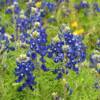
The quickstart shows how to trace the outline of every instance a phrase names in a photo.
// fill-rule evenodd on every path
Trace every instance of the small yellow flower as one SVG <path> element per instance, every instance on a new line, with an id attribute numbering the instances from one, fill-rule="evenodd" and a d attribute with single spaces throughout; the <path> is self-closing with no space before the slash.
<path id="1" fill-rule="evenodd" d="M 75 35 L 80 35 L 84 33 L 84 29 L 82 28 L 77 30 L 76 30 L 72 33 Z"/>
<path id="2" fill-rule="evenodd" d="M 77 21 L 73 21 L 71 24 L 72 29 L 73 28 L 77 28 L 78 26 L 78 25 Z"/>
<path id="3" fill-rule="evenodd" d="M 42 2 L 40 1 L 38 2 L 34 5 L 38 8 L 40 8 L 42 4 Z"/>

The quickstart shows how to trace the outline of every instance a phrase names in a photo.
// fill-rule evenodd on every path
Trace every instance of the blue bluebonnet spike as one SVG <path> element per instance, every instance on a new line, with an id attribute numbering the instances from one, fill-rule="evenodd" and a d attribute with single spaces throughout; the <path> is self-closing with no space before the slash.
<path id="1" fill-rule="evenodd" d="M 25 56 L 26 55 L 21 55 L 20 58 L 17 59 L 17 68 L 15 70 L 15 75 L 19 78 L 15 81 L 18 83 L 19 83 L 24 80 L 22 79 L 26 79 L 25 80 L 23 84 L 23 85 L 18 88 L 18 91 L 22 91 L 25 87 L 28 87 L 33 90 L 33 85 L 35 85 L 36 84 L 35 79 L 36 78 L 32 75 L 34 74 L 32 73 L 35 68 L 34 63 L 30 60 L 31 59 Z"/>
<path id="2" fill-rule="evenodd" d="M 80 7 L 85 8 L 89 8 L 89 3 L 86 1 L 81 1 L 80 6 Z"/>
<path id="3" fill-rule="evenodd" d="M 49 71 L 49 69 L 45 66 L 47 65 L 42 64 L 41 67 L 42 70 L 45 71 Z"/>

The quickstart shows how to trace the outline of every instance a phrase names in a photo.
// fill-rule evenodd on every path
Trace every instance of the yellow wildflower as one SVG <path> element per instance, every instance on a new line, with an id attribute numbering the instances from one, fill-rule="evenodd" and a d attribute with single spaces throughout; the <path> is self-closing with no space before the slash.
<path id="1" fill-rule="evenodd" d="M 34 5 L 38 8 L 40 8 L 42 3 L 41 1 L 38 2 Z"/>
<path id="2" fill-rule="evenodd" d="M 76 30 L 72 33 L 75 35 L 80 35 L 84 33 L 84 29 L 82 28 L 77 30 Z"/>
<path id="3" fill-rule="evenodd" d="M 72 29 L 73 28 L 77 28 L 78 26 L 78 25 L 77 21 L 73 21 L 71 24 Z"/>

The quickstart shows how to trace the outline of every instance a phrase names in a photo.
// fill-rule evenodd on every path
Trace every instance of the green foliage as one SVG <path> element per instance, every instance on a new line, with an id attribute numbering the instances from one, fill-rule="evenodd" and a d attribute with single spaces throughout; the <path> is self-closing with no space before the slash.
<path id="1" fill-rule="evenodd" d="M 68 92 L 66 88 L 65 90 L 65 85 L 62 80 L 54 80 L 56 76 L 50 72 L 48 72 L 44 73 L 44 72 L 40 70 L 36 70 L 35 73 L 36 77 L 37 76 L 36 80 L 38 84 L 36 86 L 36 90 L 34 91 L 32 91 L 27 88 L 23 91 L 21 92 L 17 92 L 17 87 L 21 84 L 15 84 L 14 68 L 16 67 L 16 58 L 22 53 L 27 51 L 21 50 L 20 47 L 17 51 L 8 53 L 6 58 L 4 58 L 5 62 L 4 63 L 8 66 L 6 67 L 8 68 L 4 69 L 0 61 L 0 100 L 52 100 L 53 98 L 52 94 L 55 92 L 57 92 L 58 96 L 65 99 L 60 99 L 63 100 L 100 100 L 100 90 L 96 90 L 94 87 L 94 83 L 96 79 L 96 77 L 95 73 L 90 70 L 89 67 L 88 62 L 86 61 L 83 65 L 80 69 L 80 73 L 78 75 L 72 71 L 71 70 L 67 77 L 65 77 L 66 81 L 71 85 L 69 86 L 73 89 L 73 93 L 70 97 L 68 94 Z M 96 16 L 91 15 L 87 17 L 83 15 L 83 14 L 82 10 L 75 18 L 76 21 L 77 19 L 84 28 L 85 28 L 86 33 L 91 33 L 89 34 L 85 34 L 84 37 L 84 42 L 87 46 L 87 60 L 88 60 L 91 53 L 94 50 L 96 41 L 99 36 L 100 38 L 100 14 L 99 14 Z M 57 20 L 57 23 L 50 24 L 46 25 L 50 28 L 47 29 L 47 32 L 49 37 L 48 39 L 50 43 L 52 37 L 56 36 L 56 35 L 58 32 L 59 27 L 61 23 L 65 22 L 66 23 L 71 21 L 74 17 L 71 15 L 70 14 L 69 18 L 63 18 L 62 20 L 61 12 L 62 14 L 62 10 L 59 6 L 59 8 L 57 12 L 55 12 L 55 16 Z M 0 24 L 5 25 L 5 24 L 9 24 L 9 27 L 6 28 L 6 31 L 10 34 L 14 32 L 13 26 L 12 25 L 10 21 L 10 15 L 4 15 L 5 7 L 0 13 L 2 17 Z M 48 59 L 47 60 L 47 66 L 51 68 L 55 68 L 60 66 L 62 65 L 54 64 L 52 60 Z M 24 9 L 26 6 L 22 3 L 20 3 L 20 7 L 21 7 Z M 73 1 L 72 3 L 76 1 L 81 1 L 79 0 L 71 0 Z M 50 2 L 55 1 L 53 0 L 46 0 Z M 89 0 L 87 1 L 91 2 L 94 0 Z M 92 30 L 94 26 L 95 28 L 96 29 Z M 74 8 L 73 11 L 74 13 Z"/>

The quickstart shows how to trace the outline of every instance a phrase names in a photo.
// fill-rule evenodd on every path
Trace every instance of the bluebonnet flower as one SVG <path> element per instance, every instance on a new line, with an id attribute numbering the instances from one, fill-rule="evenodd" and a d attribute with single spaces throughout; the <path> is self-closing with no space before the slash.
<path id="1" fill-rule="evenodd" d="M 99 38 L 96 44 L 99 49 L 100 47 L 100 40 Z"/>
<path id="2" fill-rule="evenodd" d="M 28 49 L 27 56 L 33 59 L 34 61 L 37 57 L 37 54 L 33 51 L 30 49 L 29 51 Z"/>
<path id="3" fill-rule="evenodd" d="M 57 35 L 54 39 L 53 43 L 50 44 L 48 50 L 48 57 L 52 58 L 50 57 L 52 57 L 55 63 L 59 63 L 58 62 L 63 60 L 64 58 L 64 53 L 62 48 L 64 44 L 64 43 L 65 42 L 61 41 L 58 40 L 57 39 L 58 39 L 58 37 Z M 57 40 L 58 41 L 56 42 L 54 41 L 56 41 Z"/>
<path id="4" fill-rule="evenodd" d="M 48 2 L 44 2 L 43 1 L 42 6 L 43 9 L 48 8 L 48 11 L 51 12 L 55 10 L 56 6 L 56 4 L 54 3 Z"/>
<path id="5" fill-rule="evenodd" d="M 64 68 L 60 67 L 56 68 L 52 71 L 55 75 L 56 74 L 60 72 L 65 73 L 65 72 Z"/>
<path id="6" fill-rule="evenodd" d="M 13 12 L 11 8 L 7 8 L 5 12 L 7 14 L 12 14 L 12 12 Z"/>
<path id="7" fill-rule="evenodd" d="M 56 78 L 57 79 L 61 79 L 63 75 L 60 71 L 60 74 L 59 72 Z"/>
<path id="8" fill-rule="evenodd" d="M 74 7 L 78 12 L 82 10 L 80 9 L 83 9 L 84 16 L 85 14 L 86 16 L 90 13 L 89 10 L 89 9 L 91 5 L 86 1 L 84 0 L 79 3 L 75 3 L 74 6 Z"/>
<path id="9" fill-rule="evenodd" d="M 15 81 L 18 83 L 22 81 L 24 78 L 25 80 L 26 81 L 22 84 L 23 85 L 19 87 L 18 90 L 18 91 L 22 91 L 24 88 L 28 86 L 31 90 L 34 90 L 33 85 L 35 85 L 36 84 L 35 79 L 35 77 L 33 75 L 33 71 L 35 68 L 34 64 L 29 58 L 24 55 L 21 55 L 19 59 L 18 57 L 16 64 L 17 62 L 17 68 L 15 70 L 15 75 L 19 78 Z"/>
<path id="10" fill-rule="evenodd" d="M 15 40 L 15 38 L 14 34 L 12 34 L 10 40 L 12 42 L 16 41 Z"/>
<path id="11" fill-rule="evenodd" d="M 58 80 L 62 78 L 63 76 L 63 74 L 68 74 L 68 70 L 67 70 L 62 67 L 58 67 L 60 68 L 56 68 L 52 70 L 53 75 L 54 74 L 58 74 L 57 75 L 55 79 Z"/>
<path id="12" fill-rule="evenodd" d="M 18 0 L 12 0 L 14 4 L 15 3 L 18 3 Z"/>
<path id="13" fill-rule="evenodd" d="M 5 4 L 6 3 L 2 0 L 0 2 L 0 10 L 2 10 Z"/>
<path id="14" fill-rule="evenodd" d="M 9 5 L 11 4 L 11 0 L 6 0 L 6 4 Z"/>
<path id="15" fill-rule="evenodd" d="M 0 27 L 0 44 L 2 45 L 3 49 L 4 49 L 8 48 L 9 44 L 9 40 L 7 34 L 5 34 L 5 30 L 4 27 Z"/>
<path id="16" fill-rule="evenodd" d="M 81 1 L 80 3 L 80 7 L 83 8 L 89 8 L 89 3 L 86 1 Z"/>
<path id="17" fill-rule="evenodd" d="M 9 52 L 10 51 L 14 51 L 15 49 L 15 47 L 11 46 L 10 45 L 11 40 L 10 42 L 11 36 L 6 33 L 5 32 L 5 28 L 4 27 L 0 27 L 0 54 L 2 54 L 6 51 Z"/>
<path id="18" fill-rule="evenodd" d="M 56 36 L 53 40 L 53 42 L 49 45 L 48 52 L 48 57 L 53 59 L 55 63 L 57 63 L 61 62 L 65 64 L 65 68 L 61 67 L 59 71 L 59 69 L 56 69 L 52 72 L 59 75 L 57 77 L 56 79 L 60 79 L 63 75 L 63 73 L 69 74 L 68 73 L 68 69 L 72 69 L 73 70 L 77 73 L 79 72 L 79 69 L 77 65 L 85 60 L 86 56 L 86 48 L 84 44 L 82 42 L 82 38 L 81 36 L 73 35 L 70 30 L 69 28 L 66 28 L 65 32 L 62 26 L 61 28 L 61 32 L 63 32 L 63 34 L 60 34 Z M 67 64 L 64 63 L 67 62 Z M 64 70 L 60 70 L 62 69 Z"/>
<path id="19" fill-rule="evenodd" d="M 42 70 L 45 71 L 49 71 L 49 68 L 46 67 L 45 64 L 42 64 L 41 67 Z"/>
<path id="20" fill-rule="evenodd" d="M 99 82 L 95 82 L 95 84 L 94 85 L 96 89 L 100 89 L 100 85 Z"/>
<path id="21" fill-rule="evenodd" d="M 91 54 L 90 59 L 90 66 L 91 68 L 95 68 L 98 73 L 98 66 L 97 66 L 100 62 L 100 53 L 99 55 L 100 52 L 97 53 L 99 54 L 96 54 L 95 52 Z"/>
<path id="22" fill-rule="evenodd" d="M 5 28 L 4 27 L 0 27 L 0 35 L 5 33 Z"/>
<path id="23" fill-rule="evenodd" d="M 73 35 L 69 28 L 60 30 L 61 34 L 59 34 L 55 37 L 53 39 L 51 43 L 49 44 L 47 44 L 47 36 L 45 28 L 43 26 L 44 24 L 42 20 L 45 16 L 47 12 L 45 12 L 46 10 L 43 11 L 40 9 L 44 7 L 36 8 L 31 5 L 31 7 L 29 7 L 29 10 L 31 10 L 29 14 L 29 16 L 25 15 L 25 12 L 21 11 L 19 15 L 16 20 L 16 27 L 17 31 L 19 28 L 21 33 L 20 35 L 20 39 L 21 43 L 23 43 L 28 44 L 29 48 L 27 52 L 27 57 L 20 57 L 22 58 L 17 61 L 17 66 L 19 66 L 15 69 L 15 73 L 17 77 L 19 78 L 15 81 L 19 83 L 20 82 L 24 79 L 25 79 L 25 81 L 22 86 L 18 89 L 20 91 L 24 89 L 27 86 L 31 89 L 33 90 L 32 86 L 36 84 L 35 79 L 35 78 L 32 73 L 33 72 L 35 68 L 33 62 L 37 61 L 37 60 L 38 55 L 40 58 L 38 59 L 40 66 L 41 69 L 46 72 L 47 71 L 51 71 L 51 69 L 46 67 L 46 61 L 45 57 L 47 57 L 51 59 L 56 63 L 62 63 L 61 67 L 57 68 L 52 70 L 53 73 L 57 75 L 55 79 L 61 79 L 63 76 L 63 74 L 68 74 L 68 69 L 72 69 L 73 70 L 77 73 L 79 72 L 79 69 L 77 65 L 85 60 L 86 56 L 86 48 L 82 42 L 82 40 L 81 36 Z M 50 12 L 51 12 L 55 9 L 56 5 L 52 3 L 50 3 L 46 2 L 44 8 L 47 7 Z M 72 91 L 69 92 L 72 93 Z M 67 48 L 64 48 L 65 47 Z"/>
<path id="24" fill-rule="evenodd" d="M 56 0 L 58 3 L 65 2 L 69 3 L 70 0 Z"/>
<path id="25" fill-rule="evenodd" d="M 19 15 L 21 10 L 20 8 L 17 0 L 13 0 L 12 4 L 13 3 L 12 7 L 13 5 L 13 12 L 15 15 Z"/>
<path id="26" fill-rule="evenodd" d="M 20 8 L 19 8 L 17 0 L 12 0 L 14 1 L 8 0 L 7 1 L 8 4 L 12 3 L 13 4 L 7 7 L 9 8 L 7 8 L 5 13 L 8 14 L 13 14 L 11 13 L 18 14 L 20 13 Z"/>
<path id="27" fill-rule="evenodd" d="M 18 5 L 15 5 L 14 9 L 14 13 L 17 14 L 21 13 L 20 12 L 20 9 Z"/>
<path id="28" fill-rule="evenodd" d="M 9 3 L 12 3 L 12 5 L 9 5 L 7 8 L 5 12 L 6 14 L 12 14 L 12 17 L 15 17 L 18 14 L 20 13 L 20 7 L 19 7 L 17 0 L 14 0 L 13 2 L 8 0 L 9 1 Z M 12 13 L 13 13 L 13 14 Z M 14 19 L 15 20 L 15 19 Z"/>
<path id="29" fill-rule="evenodd" d="M 44 70 L 46 67 L 45 62 L 46 62 L 44 58 L 47 53 L 48 48 L 47 43 L 47 35 L 45 31 L 45 30 L 42 25 L 43 25 L 42 23 L 41 16 L 38 11 L 40 11 L 39 9 L 35 9 L 34 7 L 35 11 L 28 19 L 30 22 L 30 28 L 25 28 L 27 32 L 22 32 L 21 36 L 20 34 L 20 39 L 22 43 L 25 43 L 29 45 L 30 47 L 30 48 L 27 53 L 27 56 L 34 60 L 37 58 L 37 55 L 40 55 L 40 60 L 42 63 L 41 67 L 44 71 L 48 71 L 49 70 Z M 19 24 L 21 23 L 17 24 L 20 25 L 21 27 L 23 26 Z M 19 21 L 17 22 L 20 22 L 20 18 Z M 29 32 L 27 31 L 30 30 Z"/>
<path id="30" fill-rule="evenodd" d="M 45 17 L 47 13 L 47 11 L 45 10 L 41 10 L 40 12 L 40 16 L 43 17 Z"/>
<path id="31" fill-rule="evenodd" d="M 74 7 L 78 12 L 81 8 L 80 5 L 75 3 L 74 6 Z"/>
<path id="32" fill-rule="evenodd" d="M 53 3 L 49 3 L 48 1 L 47 6 L 49 11 L 53 11 L 55 9 L 56 5 Z"/>
<path id="33" fill-rule="evenodd" d="M 93 8 L 94 12 L 100 12 L 100 8 L 98 4 L 99 3 L 93 3 Z"/>
<path id="34" fill-rule="evenodd" d="M 99 42 L 100 44 L 99 38 L 96 44 L 96 48 L 90 56 L 90 67 L 95 69 L 98 74 L 100 74 L 100 64 L 99 66 L 100 62 L 100 49 Z"/>
<path id="35" fill-rule="evenodd" d="M 69 47 L 67 51 L 67 55 L 65 56 L 67 56 L 69 60 L 66 66 L 66 67 L 71 68 L 77 72 L 78 70 L 78 68 L 74 66 L 77 64 L 84 61 L 86 57 L 86 48 L 82 42 L 81 37 L 79 36 L 74 35 L 69 32 L 70 33 L 65 33 L 64 36 L 65 40 L 67 45 L 69 45 Z"/>
<path id="36" fill-rule="evenodd" d="M 30 39 L 30 48 L 34 53 L 33 57 L 34 55 L 35 57 L 38 53 L 41 57 L 40 60 L 43 64 L 43 65 L 41 65 L 42 70 L 43 69 L 45 65 L 44 64 L 46 62 L 44 58 L 47 53 L 48 47 L 46 44 L 47 40 L 47 38 L 46 40 L 47 36 L 43 30 L 43 32 L 40 30 L 39 29 L 40 33 L 36 32 L 36 31 L 31 34 L 33 34 L 33 38 Z M 32 57 L 32 54 L 31 55 Z"/>
<path id="37" fill-rule="evenodd" d="M 22 43 L 27 43 L 28 44 L 30 40 L 30 35 L 27 33 L 21 33 L 20 35 L 20 39 Z"/>
<path id="38" fill-rule="evenodd" d="M 97 8 L 96 11 L 99 12 L 100 12 L 100 8 Z"/>
<path id="39" fill-rule="evenodd" d="M 20 17 L 16 19 L 16 30 L 20 30 L 20 32 L 27 32 L 28 28 L 29 30 L 30 24 L 29 25 L 30 22 L 28 18 L 25 18 L 26 17 L 23 15 L 21 15 L 21 17 L 23 16 L 24 17 L 24 18 L 21 18 Z"/>

